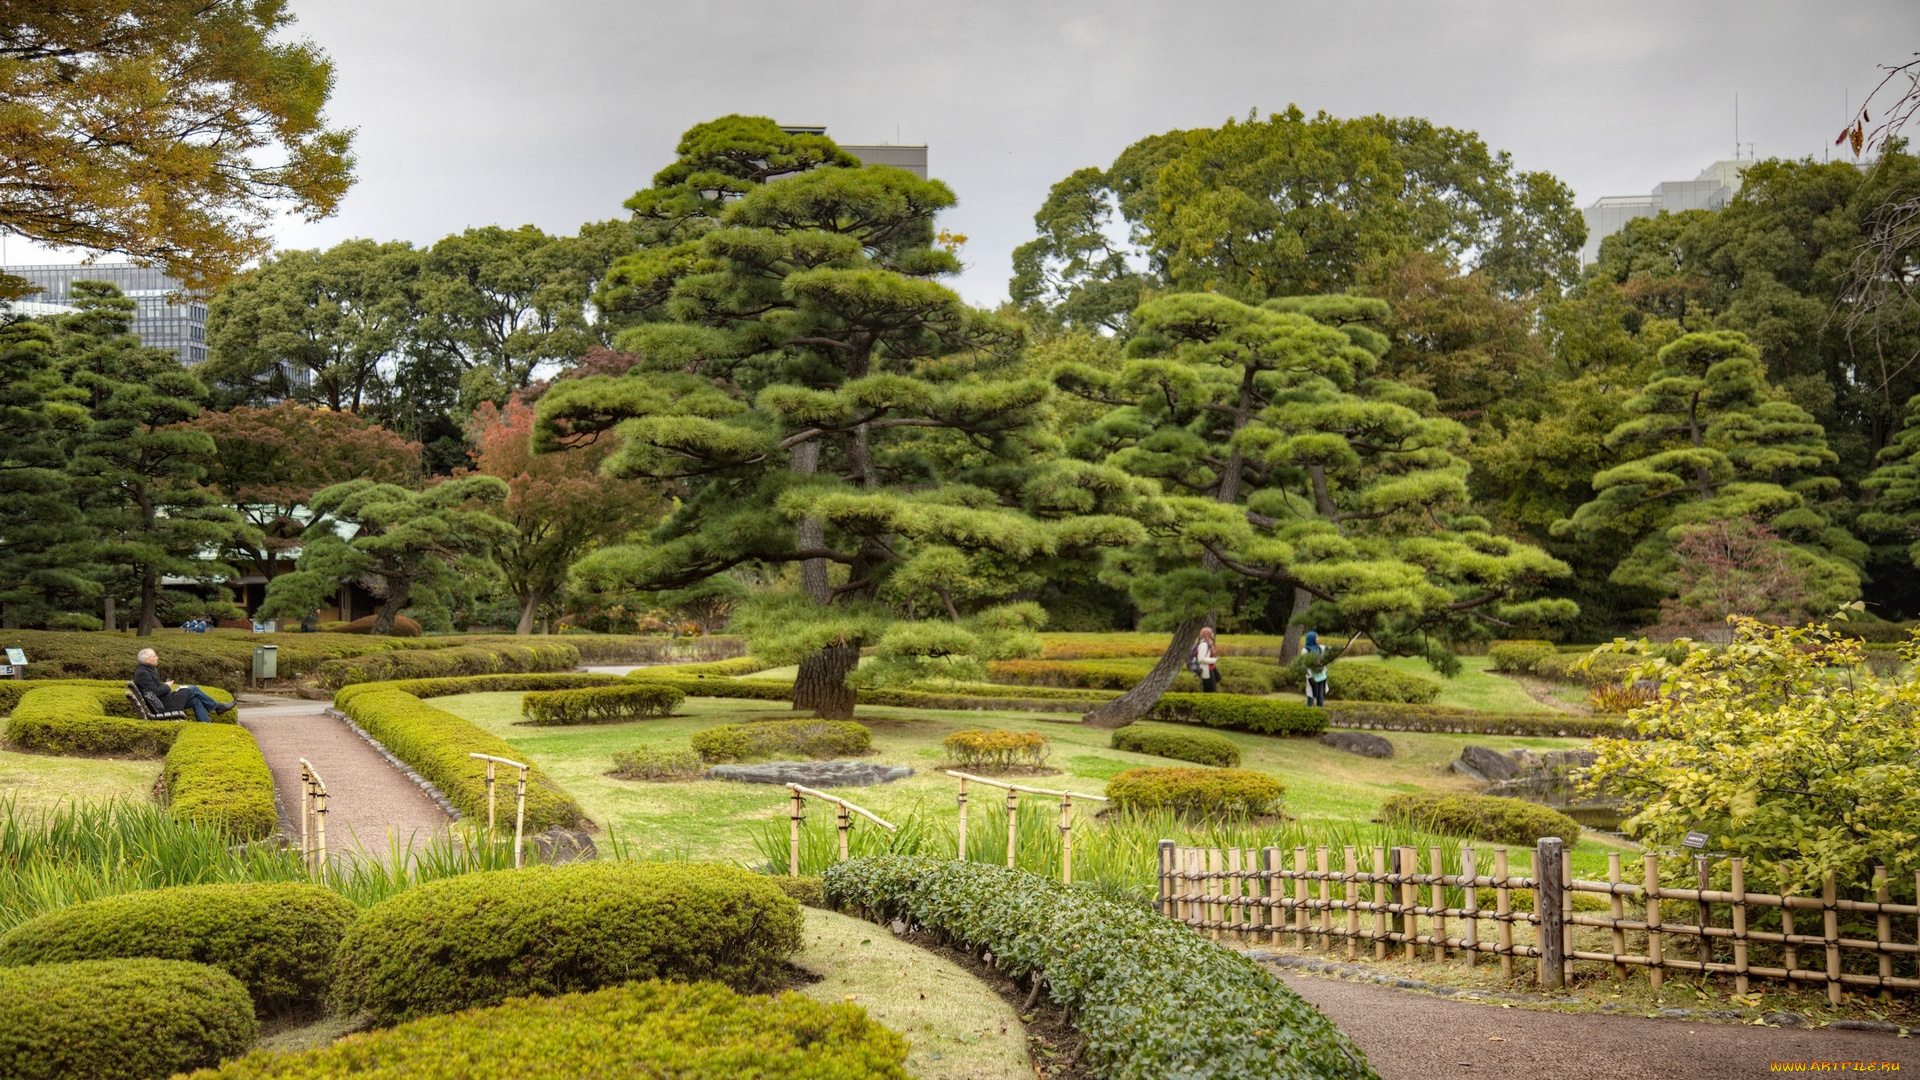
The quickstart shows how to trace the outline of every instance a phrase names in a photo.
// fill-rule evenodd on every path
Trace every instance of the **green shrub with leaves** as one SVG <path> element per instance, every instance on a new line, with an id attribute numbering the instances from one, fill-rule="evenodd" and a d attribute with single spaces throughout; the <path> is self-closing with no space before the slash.
<path id="1" fill-rule="evenodd" d="M 639 668 L 624 677 L 630 680 L 644 680 L 662 678 L 718 677 L 733 678 L 760 672 L 772 666 L 765 661 L 749 655 L 720 660 L 695 663 L 675 663 Z"/>
<path id="2" fill-rule="evenodd" d="M 1185 815 L 1231 817 L 1257 816 L 1277 811 L 1286 789 L 1282 781 L 1266 774 L 1236 768 L 1210 769 L 1149 767 L 1126 770 L 1108 780 L 1105 791 L 1115 810 L 1168 810 Z"/>
<path id="3" fill-rule="evenodd" d="M 674 687 L 635 681 L 627 685 L 528 693 L 523 699 L 522 713 L 532 724 L 552 726 L 613 723 L 621 723 L 670 715 L 685 699 L 685 694 Z"/>
<path id="4" fill-rule="evenodd" d="M 682 677 L 671 677 L 665 674 L 649 675 L 643 680 L 635 679 L 637 672 L 626 678 L 672 687 L 689 697 L 719 698 L 783 702 L 791 700 L 794 689 L 792 682 L 767 679 L 730 678 L 718 675 Z M 669 669 L 646 669 L 663 672 Z"/>
<path id="5" fill-rule="evenodd" d="M 613 756 L 614 767 L 610 775 L 623 780 L 650 781 L 669 781 L 697 779 L 703 775 L 706 767 L 699 754 L 691 750 L 681 749 L 643 749 L 615 752 Z"/>
<path id="6" fill-rule="evenodd" d="M 133 718 L 131 706 L 124 698 L 124 683 L 112 685 L 26 684 L 31 688 L 19 698 L 7 723 L 7 741 L 16 749 L 67 756 L 105 756 L 131 758 L 158 758 L 164 756 L 188 721 L 146 721 Z M 215 717 L 215 724 L 235 725 L 238 713 L 230 711 Z M 209 687 L 210 696 L 231 703 L 231 694 Z"/>
<path id="7" fill-rule="evenodd" d="M 712 763 L 741 762 L 787 758 L 825 759 L 866 754 L 871 751 L 871 731 L 856 721 L 798 720 L 759 721 L 736 725 L 724 725 L 694 733 L 690 740 L 692 747 L 704 761 Z"/>
<path id="8" fill-rule="evenodd" d="M 1631 734 L 1631 729 L 1621 718 L 1608 716 L 1582 716 L 1571 713 L 1547 711 L 1515 713 L 1499 713 L 1452 706 L 1387 703 L 1330 702 L 1325 711 L 1330 726 L 1368 730 L 1573 737 Z"/>
<path id="9" fill-rule="evenodd" d="M 988 667 L 991 680 L 1004 684 L 1064 688 L 1125 691 L 1143 680 L 1156 661 L 1144 656 L 1101 660 L 997 660 Z M 1275 692 L 1288 682 L 1287 670 L 1274 661 L 1260 658 L 1223 656 L 1218 660 L 1219 690 L 1226 693 L 1260 695 Z M 1171 688 L 1177 692 L 1198 692 L 1202 689 L 1197 677 L 1186 671 L 1176 676 Z"/>
<path id="10" fill-rule="evenodd" d="M 1581 827 L 1569 817 L 1550 808 L 1515 798 L 1430 792 L 1393 795 L 1382 806 L 1376 820 L 1392 824 L 1404 824 L 1442 835 L 1513 845 L 1534 845 L 1541 837 L 1558 836 L 1570 845 L 1578 841 Z"/>
<path id="11" fill-rule="evenodd" d="M 258 840 L 270 835 L 277 828 L 278 816 L 273 777 L 253 735 L 238 726 L 185 723 L 165 756 L 161 780 L 171 811 L 180 818 L 213 825 L 237 840 Z"/>
<path id="12" fill-rule="evenodd" d="M 1300 703 L 1220 693 L 1210 694 L 1201 693 L 1187 694 L 1170 693 L 1163 696 L 1149 716 L 1152 720 L 1275 735 L 1316 735 L 1324 732 L 1328 723 L 1327 711 Z"/>
<path id="13" fill-rule="evenodd" d="M 1131 726 L 1114 730 L 1110 746 L 1115 749 L 1187 761 L 1217 767 L 1234 767 L 1240 764 L 1241 757 L 1239 748 L 1225 737 L 1207 732 L 1168 731 Z"/>
<path id="14" fill-rule="evenodd" d="M 716 981 L 746 991 L 774 984 L 800 943 L 800 906 L 764 877 L 734 867 L 693 863 L 586 863 L 563 866 L 477 873 L 421 884 L 373 907 L 348 931 L 337 952 L 332 999 L 344 1011 L 368 1010 L 381 1024 L 498 1003 L 513 996 L 563 994 L 649 978 Z"/>
<path id="15" fill-rule="evenodd" d="M 321 663 L 316 672 L 320 686 L 334 690 L 356 683 L 425 678 L 441 678 L 508 673 L 565 672 L 581 664 L 580 652 L 571 645 L 559 641 L 530 644 L 496 644 L 459 646 L 450 648 L 391 651 Z"/>
<path id="16" fill-rule="evenodd" d="M 1378 1080 L 1361 1054 L 1329 1020 L 1254 962 L 1144 908 L 1065 886 L 1040 875 L 974 863 L 894 856 L 837 863 L 822 874 L 827 901 L 882 921 L 904 919 L 946 943 L 973 951 L 991 949 L 999 972 L 1017 980 L 1041 975 L 1051 1002 L 1069 1011 L 1084 1042 L 1083 1061 L 1095 1075 L 1112 1080 L 1162 1080 L 1173 1077 L 1242 1080 L 1313 1077 L 1317 1080 Z"/>
<path id="17" fill-rule="evenodd" d="M 1588 705 L 1597 714 L 1616 716 L 1623 716 L 1652 701 L 1657 695 L 1652 687 L 1637 683 L 1624 685 L 1611 683 L 1593 686 L 1588 694 Z"/>
<path id="18" fill-rule="evenodd" d="M 1510 640 L 1493 642 L 1487 652 L 1493 670 L 1508 674 L 1533 674 L 1539 661 L 1557 655 L 1557 649 L 1553 642 L 1539 640 Z"/>
<path id="19" fill-rule="evenodd" d="M 395 690 L 378 690 L 349 696 L 343 704 L 337 695 L 335 704 L 373 738 L 439 788 L 463 814 L 483 820 L 486 814 L 485 763 L 467 756 L 476 752 L 519 760 L 526 760 L 517 748 L 460 717 L 427 704 L 411 694 Z M 530 771 L 526 802 L 526 828 L 533 833 L 555 826 L 574 827 L 585 817 L 579 805 L 536 765 Z"/>
<path id="20" fill-rule="evenodd" d="M 254 1004 L 239 981 L 217 968 L 185 961 L 141 958 L 52 963 L 0 968 L 0 1076 L 30 1080 L 157 1080 L 217 1063 L 245 1052 L 259 1036 Z"/>
<path id="21" fill-rule="evenodd" d="M 128 957 L 192 961 L 218 968 L 242 982 L 262 1015 L 322 1003 L 327 989 L 335 947 L 359 910 L 331 889 L 297 882 L 202 885 L 143 890 L 81 903 L 31 919 L 0 937 L 0 967 Z"/>
<path id="22" fill-rule="evenodd" d="M 441 678 L 415 679 L 353 684 L 334 692 L 334 704 L 341 708 L 360 694 L 384 691 L 400 691 L 422 699 L 473 693 L 521 691 L 550 691 L 627 685 L 626 677 L 610 674 L 580 673 L 511 673 L 507 674 Z"/>
<path id="23" fill-rule="evenodd" d="M 1621 683 L 1631 678 L 1632 672 L 1646 661 L 1640 658 L 1599 651 L 1559 652 L 1536 661 L 1535 672 L 1539 677 L 1556 681 L 1592 686 Z"/>
<path id="24" fill-rule="evenodd" d="M 17 680 L 0 680 L 0 715 L 10 714 L 24 694 L 36 689 L 50 689 L 55 687 L 121 691 L 124 687 L 124 681 L 75 679 L 69 680 L 49 680 L 45 679 Z"/>
<path id="25" fill-rule="evenodd" d="M 942 740 L 950 764 L 962 769 L 999 771 L 1020 768 L 1035 768 L 1043 766 L 1048 755 L 1049 738 L 1037 732 L 1017 732 L 994 729 L 964 729 L 950 734 Z"/>
<path id="26" fill-rule="evenodd" d="M 196 1074 L 193 1080 L 464 1080 L 471 1077 L 551 1077 L 562 1064 L 568 1077 L 669 1077 L 678 1080 L 905 1080 L 906 1041 L 851 1003 L 822 1004 L 793 992 L 774 997 L 742 995 L 716 984 L 647 981 L 585 993 L 526 998 L 458 1015 L 428 1017 L 305 1052 L 259 1051 L 212 1071 Z"/>
<path id="27" fill-rule="evenodd" d="M 1439 681 L 1371 662 L 1332 663 L 1328 668 L 1328 700 L 1425 704 L 1437 697 L 1442 687 Z"/>

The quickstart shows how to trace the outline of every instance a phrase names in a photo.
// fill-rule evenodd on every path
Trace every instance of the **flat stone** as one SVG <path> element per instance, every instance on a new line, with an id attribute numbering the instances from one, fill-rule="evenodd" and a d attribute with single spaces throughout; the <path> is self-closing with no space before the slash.
<path id="1" fill-rule="evenodd" d="M 1480 783 L 1488 783 L 1488 777 L 1474 769 L 1462 759 L 1455 759 L 1449 763 L 1448 768 L 1453 772 Z"/>
<path id="2" fill-rule="evenodd" d="M 1394 746 L 1388 739 L 1365 732 L 1343 730 L 1326 732 L 1319 741 L 1324 745 L 1365 757 L 1380 759 L 1391 759 L 1394 755 Z"/>
<path id="3" fill-rule="evenodd" d="M 913 776 L 912 768 L 861 761 L 818 761 L 814 762 L 777 762 L 718 765 L 709 769 L 704 776 L 709 779 L 777 785 L 795 783 L 817 788 L 873 786 Z"/>
<path id="4" fill-rule="evenodd" d="M 1462 749 L 1459 759 L 1475 772 L 1494 782 L 1511 779 L 1520 772 L 1519 765 L 1512 759 L 1492 749 L 1475 745 L 1468 745 Z"/>

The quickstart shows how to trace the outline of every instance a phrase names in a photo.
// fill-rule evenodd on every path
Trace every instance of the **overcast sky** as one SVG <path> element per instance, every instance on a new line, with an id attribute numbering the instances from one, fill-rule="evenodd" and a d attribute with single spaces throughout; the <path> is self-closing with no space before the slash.
<path id="1" fill-rule="evenodd" d="M 969 300 L 986 305 L 1005 298 L 1011 249 L 1032 236 L 1032 217 L 1050 185 L 1081 166 L 1104 166 L 1136 138 L 1298 104 L 1310 113 L 1416 115 L 1478 133 L 1525 169 L 1552 171 L 1572 186 L 1582 207 L 1601 195 L 1642 193 L 1733 154 L 1735 95 L 1739 97 L 1739 139 L 1763 156 L 1821 156 L 1884 64 L 1920 51 L 1920 3 L 1915 0 L 1670 0 L 1419 2 L 1408 0 L 1103 0 L 664 2 L 658 0 L 294 0 L 300 29 L 332 55 L 339 73 L 330 116 L 357 131 L 358 181 L 336 218 L 283 228 L 281 245 L 308 248 L 359 236 L 426 243 L 469 226 L 535 224 L 555 233 L 624 213 L 620 204 L 671 159 L 678 133 L 694 123 L 736 111 L 826 127 L 841 142 L 929 144 L 930 168 L 961 200 L 942 223 L 971 237 L 958 287 Z"/>

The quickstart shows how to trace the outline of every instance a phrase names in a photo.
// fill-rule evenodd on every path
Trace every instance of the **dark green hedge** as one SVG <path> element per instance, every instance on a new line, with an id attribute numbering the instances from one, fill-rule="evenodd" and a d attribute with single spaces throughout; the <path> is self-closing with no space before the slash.
<path id="1" fill-rule="evenodd" d="M 1221 767 L 1239 766 L 1241 756 L 1238 747 L 1225 737 L 1206 732 L 1169 731 L 1131 726 L 1115 730 L 1111 740 L 1111 748 Z"/>
<path id="2" fill-rule="evenodd" d="M 23 695 L 32 690 L 58 687 L 79 688 L 99 690 L 123 690 L 125 681 L 79 679 L 69 680 L 48 680 L 44 679 L 18 680 L 0 680 L 0 715 L 10 714 Z M 130 703 L 125 710 L 127 715 L 131 715 Z"/>
<path id="3" fill-rule="evenodd" d="M 395 690 L 376 690 L 352 695 L 335 703 L 365 731 L 428 780 L 435 784 L 463 814 L 483 821 L 486 814 L 486 763 L 467 756 L 476 752 L 527 762 L 527 758 L 517 748 L 458 716 L 427 704 L 411 694 Z M 575 827 L 585 816 L 579 805 L 536 765 L 530 771 L 526 802 L 526 829 L 536 833 L 554 826 Z"/>
<path id="4" fill-rule="evenodd" d="M 905 1080 L 906 1041 L 848 1003 L 820 1004 L 793 992 L 774 997 L 745 996 L 713 983 L 688 984 L 651 981 L 566 996 L 525 998 L 473 1012 L 426 1018 L 300 1053 L 257 1052 L 217 1070 L 196 1074 L 193 1080 L 437 1080 L 669 1078 L 683 1080 Z"/>
<path id="5" fill-rule="evenodd" d="M 1402 671 L 1373 662 L 1348 662 L 1331 664 L 1328 670 L 1328 700 L 1382 702 L 1427 703 L 1437 697 L 1443 687 L 1437 680 Z M 1298 689 L 1290 685 L 1287 689 Z"/>
<path id="6" fill-rule="evenodd" d="M 1287 735 L 1315 735 L 1325 731 L 1328 721 L 1327 711 L 1300 703 L 1220 693 L 1199 694 L 1165 694 L 1149 715 L 1149 719 L 1266 734 Z"/>
<path id="7" fill-rule="evenodd" d="M 625 685 L 528 693 L 522 700 L 523 715 L 535 725 L 568 725 L 618 723 L 670 715 L 685 699 L 685 694 L 674 687 L 642 682 L 632 682 Z"/>
<path id="8" fill-rule="evenodd" d="M 181 961 L 157 959 L 113 959 L 0 968 L 0 1077 L 22 1080 L 164 1080 L 176 1073 L 208 1066 L 246 1051 L 259 1036 L 254 1007 L 244 987 L 233 977 L 213 967 Z"/>
<path id="9" fill-rule="evenodd" d="M 316 673 L 321 686 L 335 690 L 354 683 L 512 673 L 567 671 L 581 664 L 580 652 L 572 646 L 555 640 L 535 643 L 471 645 L 448 648 L 394 651 L 331 661 L 319 665 Z"/>
<path id="10" fill-rule="evenodd" d="M 193 961 L 219 968 L 242 982 L 262 1014 L 322 1003 L 327 989 L 335 946 L 359 912 L 350 902 L 325 887 L 297 883 L 250 883 L 188 886 L 145 890 L 86 902 L 45 914 L 19 925 L 0 938 L 0 966 L 118 958 L 148 958 Z"/>
<path id="11" fill-rule="evenodd" d="M 486 1005 L 529 994 L 554 995 L 647 978 L 707 979 L 748 991 L 774 983 L 800 944 L 800 906 L 764 877 L 737 868 L 696 863 L 589 863 L 511 871 L 473 873 L 419 885 L 373 907 L 348 931 L 337 953 L 333 1000 L 343 1011 L 367 1010 L 383 1024 Z"/>
<path id="12" fill-rule="evenodd" d="M 856 722 L 800 719 L 751 722 L 737 725 L 725 725 L 693 733 L 690 746 L 709 763 L 765 760 L 790 757 L 822 759 L 865 754 L 871 751 L 871 730 Z"/>
<path id="13" fill-rule="evenodd" d="M 649 673 L 670 670 L 669 668 L 641 669 L 648 674 L 642 680 L 640 671 L 631 674 L 626 678 L 675 688 L 690 697 L 699 697 L 775 701 L 788 701 L 792 698 L 793 686 L 791 682 L 760 679 L 739 679 L 720 676 L 702 676 L 672 677 Z"/>
<path id="14" fill-rule="evenodd" d="M 1277 812 L 1286 787 L 1278 778 L 1254 771 L 1232 768 L 1151 768 L 1129 769 L 1109 779 L 1105 792 L 1115 810 L 1169 810 L 1183 814 L 1239 817 Z"/>
<path id="15" fill-rule="evenodd" d="M 273 777 L 252 734 L 236 726 L 193 723 L 184 723 L 164 760 L 162 779 L 171 811 L 181 819 L 213 825 L 235 839 L 254 840 L 271 835 L 278 823 Z"/>
<path id="16" fill-rule="evenodd" d="M 341 708 L 359 694 L 388 690 L 396 690 L 424 699 L 473 693 L 520 691 L 545 691 L 626 685 L 627 680 L 619 675 L 586 673 L 510 673 L 493 675 L 398 680 L 372 683 L 357 683 L 334 692 L 334 703 Z"/>
<path id="17" fill-rule="evenodd" d="M 1409 824 L 1429 832 L 1496 843 L 1531 846 L 1544 836 L 1558 836 L 1570 845 L 1578 841 L 1581 828 L 1574 820 L 1552 809 L 1518 799 L 1491 796 L 1424 792 L 1393 795 L 1382 806 L 1376 821 Z"/>
<path id="18" fill-rule="evenodd" d="M 130 718 L 131 708 L 124 695 L 124 684 L 96 686 L 56 683 L 32 688 L 18 700 L 7 723 L 7 740 L 15 749 L 70 756 L 108 756 L 128 758 L 156 758 L 164 756 L 188 721 L 147 721 Z M 216 725 L 231 726 L 237 722 L 237 710 L 213 717 Z M 227 692 L 208 687 L 210 695 L 225 701 L 233 700 Z"/>
<path id="19" fill-rule="evenodd" d="M 1533 674 L 1539 661 L 1556 655 L 1558 651 L 1553 642 L 1543 640 L 1521 639 L 1492 642 L 1487 649 L 1491 668 L 1496 671 L 1511 674 Z"/>
<path id="20" fill-rule="evenodd" d="M 1068 1010 L 1085 1042 L 1083 1062 L 1104 1080 L 1275 1080 L 1378 1080 L 1357 1048 L 1326 1018 L 1256 963 L 1142 907 L 1110 900 L 1036 875 L 982 864 L 906 857 L 857 859 L 832 866 L 822 876 L 828 901 L 882 920 L 905 919 L 950 944 L 992 951 L 998 971 L 1016 979 L 1043 973 L 1047 995 Z"/>
<path id="21" fill-rule="evenodd" d="M 1325 712 L 1331 726 L 1356 729 L 1417 732 L 1580 737 L 1623 737 L 1633 735 L 1633 728 L 1619 717 L 1587 716 L 1552 711 L 1501 713 L 1447 706 L 1382 703 L 1330 702 Z"/>

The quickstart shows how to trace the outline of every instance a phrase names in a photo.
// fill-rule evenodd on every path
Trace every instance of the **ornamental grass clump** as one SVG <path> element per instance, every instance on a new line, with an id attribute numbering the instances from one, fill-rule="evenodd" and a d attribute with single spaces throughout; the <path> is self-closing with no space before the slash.
<path id="1" fill-rule="evenodd" d="M 1579 840 L 1581 825 L 1555 809 L 1514 798 L 1478 795 L 1420 792 L 1395 795 L 1386 800 L 1375 820 L 1383 823 L 1407 825 L 1437 834 L 1495 843 L 1532 846 L 1546 836 L 1557 836 L 1571 845 Z"/>
<path id="2" fill-rule="evenodd" d="M 155 1080 L 214 1064 L 245 1052 L 258 1038 L 254 1003 L 239 980 L 213 967 L 177 960 L 142 958 L 39 964 L 0 969 L 0 1076 L 36 1080 Z"/>
<path id="3" fill-rule="evenodd" d="M 625 685 L 549 691 L 525 694 L 522 705 L 523 715 L 534 725 L 569 725 L 619 723 L 670 715 L 686 698 L 683 692 L 670 686 L 634 681 Z"/>
<path id="4" fill-rule="evenodd" d="M 1270 775 L 1242 769 L 1142 768 L 1124 771 L 1108 781 L 1105 792 L 1116 811 L 1170 810 L 1179 814 L 1195 816 L 1247 817 L 1277 812 L 1286 789 L 1283 783 Z"/>
<path id="5" fill-rule="evenodd" d="M 1047 737 L 1036 732 L 1017 732 L 993 729 L 965 729 L 948 734 L 942 741 L 950 765 L 958 768 L 990 772 L 1043 767 L 1049 752 Z"/>
<path id="6" fill-rule="evenodd" d="M 863 725 L 850 721 L 806 720 L 762 721 L 717 727 L 694 733 L 690 740 L 692 747 L 704 761 L 711 763 L 743 762 L 789 758 L 824 759 L 862 755 L 871 751 L 871 731 Z"/>
<path id="7" fill-rule="evenodd" d="M 659 782 L 698 779 L 704 774 L 705 765 L 697 752 L 686 749 L 643 749 L 615 752 L 613 756 L 614 767 L 610 775 L 618 779 Z"/>
<path id="8" fill-rule="evenodd" d="M 1225 737 L 1208 732 L 1168 731 L 1131 726 L 1115 730 L 1110 745 L 1115 749 L 1193 762 L 1198 764 L 1220 767 L 1234 767 L 1240 764 L 1241 756 L 1238 747 Z"/>

